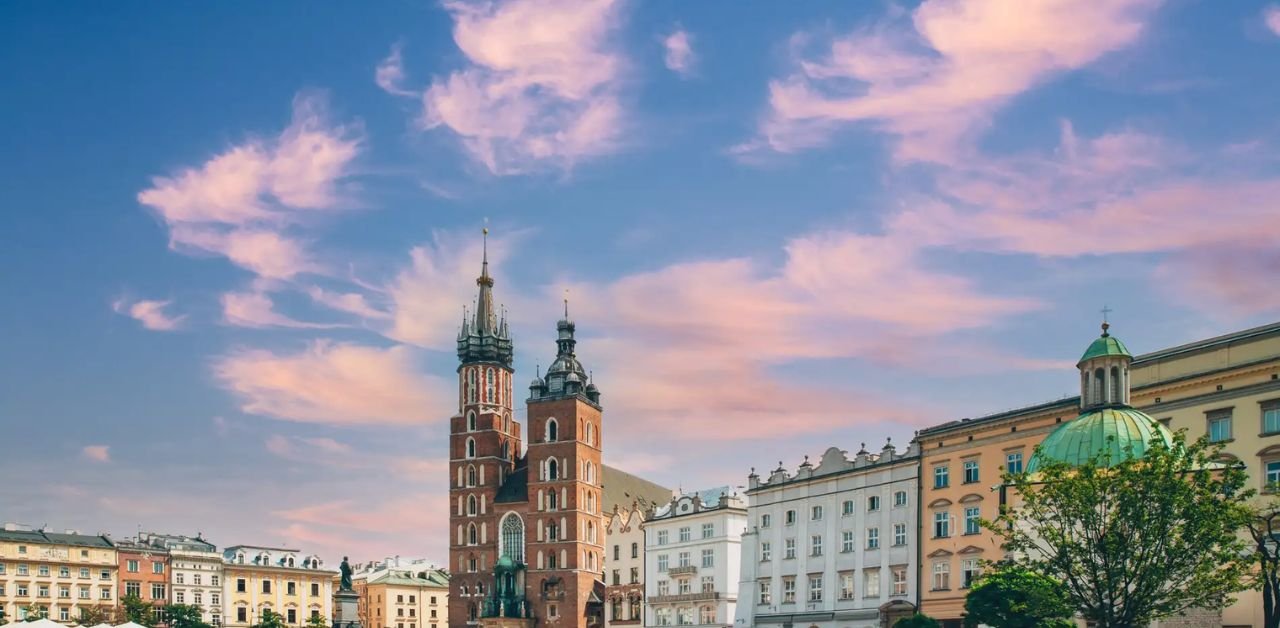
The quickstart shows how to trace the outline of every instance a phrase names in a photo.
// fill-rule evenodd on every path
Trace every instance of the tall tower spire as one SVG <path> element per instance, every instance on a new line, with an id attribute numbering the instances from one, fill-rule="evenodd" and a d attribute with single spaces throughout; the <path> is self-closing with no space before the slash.
<path id="1" fill-rule="evenodd" d="M 478 291 L 473 320 L 464 322 L 458 338 L 458 354 L 460 361 L 464 363 L 482 361 L 497 362 L 510 367 L 513 360 L 513 350 L 511 340 L 505 322 L 499 324 L 492 293 L 494 281 L 489 272 L 487 256 L 487 240 L 488 230 L 486 226 L 483 230 L 482 269 L 480 275 L 476 280 Z"/>

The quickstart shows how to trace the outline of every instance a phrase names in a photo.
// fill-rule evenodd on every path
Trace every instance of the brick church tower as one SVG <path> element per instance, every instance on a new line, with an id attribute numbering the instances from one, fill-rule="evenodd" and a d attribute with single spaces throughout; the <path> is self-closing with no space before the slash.
<path id="1" fill-rule="evenodd" d="M 527 403 L 528 447 L 523 451 L 520 423 L 512 419 L 513 346 L 505 319 L 495 313 L 486 252 L 478 283 L 479 293 L 472 318 L 465 316 L 457 339 L 459 384 L 458 413 L 450 420 L 450 626 L 461 627 L 603 626 L 603 584 L 604 534 L 601 480 L 601 412 L 599 392 L 576 357 L 575 325 L 567 316 L 557 324 L 557 354 L 545 377 L 534 378 Z"/>

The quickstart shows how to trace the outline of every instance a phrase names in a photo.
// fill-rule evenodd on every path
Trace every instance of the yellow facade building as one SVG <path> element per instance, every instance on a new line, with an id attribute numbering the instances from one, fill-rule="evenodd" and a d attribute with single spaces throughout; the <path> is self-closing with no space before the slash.
<path id="1" fill-rule="evenodd" d="M 282 616 L 286 624 L 292 626 L 304 625 L 310 617 L 321 617 L 327 625 L 332 623 L 332 597 L 335 572 L 324 568 L 321 560 L 316 555 L 302 555 L 299 550 L 245 545 L 227 547 L 223 553 L 223 608 L 225 612 L 224 626 L 243 628 L 258 623 L 266 609 Z"/>
<path id="2" fill-rule="evenodd" d="M 994 490 L 1004 469 L 1022 470 L 1041 441 L 1061 423 L 1074 419 L 1079 412 L 1080 398 L 1069 398 L 992 415 L 955 421 L 918 432 L 916 438 L 922 450 L 921 471 L 919 583 L 921 610 L 951 628 L 960 626 L 968 583 L 980 570 L 982 562 L 998 560 L 1002 555 L 997 538 L 977 524 L 979 518 L 993 519 L 998 513 L 998 493 Z M 1129 377 L 1132 404 L 1175 431 L 1186 429 L 1189 440 L 1206 435 L 1225 444 L 1224 453 L 1246 465 L 1253 487 L 1261 489 L 1280 480 L 1280 323 L 1268 325 L 1137 356 L 1132 362 Z M 1223 611 L 1220 626 L 1231 627 L 1261 626 L 1261 598 L 1257 592 L 1240 593 L 1237 602 Z M 1079 376 L 1066 370 L 1062 377 L 1074 379 Z"/>
<path id="3" fill-rule="evenodd" d="M 0 532 L 0 619 L 10 622 L 26 620 L 32 611 L 59 622 L 74 626 L 89 608 L 111 613 L 117 604 L 117 552 L 110 539 L 104 536 L 83 535 L 73 531 L 61 533 L 28 529 L 14 524 L 6 524 Z"/>
<path id="4" fill-rule="evenodd" d="M 389 561 L 385 563 L 376 563 L 353 576 L 353 588 L 359 596 L 358 613 L 363 628 L 445 628 L 449 627 L 448 610 L 449 576 L 446 572 L 423 561 Z"/>

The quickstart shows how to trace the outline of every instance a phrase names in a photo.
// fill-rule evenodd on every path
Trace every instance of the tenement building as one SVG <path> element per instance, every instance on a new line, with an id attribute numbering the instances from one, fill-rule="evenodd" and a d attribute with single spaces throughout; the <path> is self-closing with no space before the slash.
<path id="1" fill-rule="evenodd" d="M 601 395 L 576 355 L 575 324 L 567 315 L 557 323 L 556 354 L 544 376 L 533 377 L 526 403 L 527 445 L 521 423 L 512 418 L 514 393 L 513 345 L 505 318 L 495 310 L 486 254 L 477 283 L 479 291 L 472 318 L 465 317 L 456 341 L 459 360 L 457 411 L 450 421 L 450 571 L 449 617 L 454 625 L 513 626 L 582 626 L 603 624 L 605 587 L 602 577 L 605 549 L 601 462 L 603 431 Z"/>
<path id="2" fill-rule="evenodd" d="M 607 551 L 605 559 L 606 591 L 606 626 L 640 626 L 643 622 L 644 596 L 644 534 L 641 526 L 649 512 L 668 502 L 672 496 L 672 491 L 647 481 L 630 476 L 605 465 L 604 469 L 606 516 L 606 543 Z"/>
<path id="3" fill-rule="evenodd" d="M 851 460 L 843 449 L 829 448 L 815 467 L 806 459 L 793 474 L 780 465 L 765 479 L 753 472 L 748 478 L 749 526 L 742 538 L 741 598 L 737 607 L 737 626 L 813 626 L 834 628 L 891 626 L 897 619 L 914 614 L 918 604 L 916 580 L 919 453 L 914 444 L 901 453 L 888 441 L 878 453 L 868 452 L 863 445 Z"/>
<path id="4" fill-rule="evenodd" d="M 1128 348 L 1106 329 L 1089 347 L 1079 361 L 1081 395 L 973 419 L 962 419 L 917 432 L 916 441 L 921 448 L 922 499 L 919 585 L 921 589 L 921 610 L 950 628 L 962 626 L 964 594 L 985 560 L 998 560 L 1002 555 L 997 538 L 978 524 L 978 518 L 995 518 L 998 507 L 997 487 L 1002 471 L 1025 472 L 1036 446 L 1061 425 L 1088 414 L 1081 407 L 1120 404 L 1141 411 L 1172 431 L 1185 429 L 1192 440 L 1204 435 L 1225 445 L 1224 453 L 1245 465 L 1254 487 L 1263 490 L 1280 479 L 1280 322 L 1128 358 Z M 1237 602 L 1213 619 L 1213 626 L 1241 627 L 1262 625 L 1261 594 L 1248 590 L 1237 596 Z M 1099 372 L 1098 361 L 1113 361 Z"/>
<path id="5" fill-rule="evenodd" d="M 62 534 L 9 523 L 0 532 L 0 621 L 9 623 L 36 618 L 31 613 L 70 625 L 77 624 L 84 617 L 105 617 L 117 604 L 117 585 L 118 557 L 116 548 L 108 537 L 101 535 L 84 535 L 71 529 Z"/>
<path id="6" fill-rule="evenodd" d="M 645 626 L 695 625 L 704 626 L 729 626 L 733 624 L 739 591 L 739 575 L 741 563 L 741 538 L 747 524 L 746 501 L 727 487 L 722 487 L 679 496 L 654 511 L 641 525 L 645 540 Z"/>
<path id="7" fill-rule="evenodd" d="M 325 569 L 319 557 L 315 555 L 303 555 L 300 550 L 246 545 L 237 545 L 223 549 L 223 602 L 228 614 L 224 622 L 226 626 L 245 627 L 259 623 L 267 610 L 281 616 L 285 624 L 292 626 L 304 624 L 312 617 L 324 618 L 327 623 L 333 615 L 332 598 L 335 571 Z"/>
<path id="8" fill-rule="evenodd" d="M 408 559 L 397 556 L 360 566 L 352 576 L 352 585 L 358 596 L 358 613 L 362 628 L 444 628 L 448 626 L 448 599 L 449 577 L 447 572 L 424 559 Z"/>
<path id="9" fill-rule="evenodd" d="M 164 625 L 164 608 L 169 602 L 169 554 L 166 548 L 153 546 L 137 539 L 122 539 L 115 542 L 118 554 L 118 570 L 119 580 L 118 587 L 122 598 L 135 598 L 151 605 L 153 617 L 152 622 L 159 625 Z"/>
<path id="10" fill-rule="evenodd" d="M 180 535 L 141 533 L 135 538 L 135 543 L 161 549 L 168 552 L 169 590 L 169 601 L 175 604 L 194 605 L 201 608 L 204 621 L 216 627 L 221 625 L 223 620 L 222 601 L 223 588 L 221 579 L 223 566 L 222 556 L 213 544 L 205 540 L 198 534 L 194 537 Z"/>

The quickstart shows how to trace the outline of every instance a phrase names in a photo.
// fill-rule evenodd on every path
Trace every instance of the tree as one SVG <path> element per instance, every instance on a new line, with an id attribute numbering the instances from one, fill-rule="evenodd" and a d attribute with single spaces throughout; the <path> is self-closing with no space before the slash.
<path id="1" fill-rule="evenodd" d="M 143 600 L 138 595 L 130 594 L 121 599 L 121 611 L 126 622 L 132 622 L 149 628 L 153 626 L 154 622 L 154 606 Z"/>
<path id="2" fill-rule="evenodd" d="M 114 613 L 110 609 L 98 606 L 81 606 L 79 623 L 83 626 L 95 626 L 102 623 L 112 623 Z"/>
<path id="3" fill-rule="evenodd" d="M 41 607 L 35 603 L 31 603 L 24 607 L 26 621 L 32 621 L 41 618 L 47 618 L 47 609 Z"/>
<path id="4" fill-rule="evenodd" d="M 893 628 L 941 628 L 940 622 L 922 613 L 918 613 L 908 618 L 904 618 L 899 620 L 894 624 Z"/>
<path id="5" fill-rule="evenodd" d="M 259 622 L 252 627 L 255 628 L 286 628 L 286 624 L 283 616 L 268 609 L 264 609 Z"/>
<path id="6" fill-rule="evenodd" d="M 1074 626 L 1072 609 L 1059 581 L 1049 577 L 1009 563 L 1001 563 L 982 575 L 971 588 L 965 600 L 965 626 L 976 626 L 983 624 L 997 628 L 1069 628 Z"/>
<path id="7" fill-rule="evenodd" d="M 1254 548 L 1253 557 L 1257 567 L 1257 583 L 1262 589 L 1264 618 L 1263 628 L 1280 628 L 1280 502 L 1273 502 L 1255 509 L 1248 525 Z"/>
<path id="8" fill-rule="evenodd" d="M 1251 561 L 1239 532 L 1249 521 L 1252 490 L 1243 490 L 1248 478 L 1241 467 L 1217 462 L 1221 447 L 1208 444 L 1204 437 L 1189 446 L 1180 431 L 1172 446 L 1155 437 L 1144 455 L 1107 467 L 1103 455 L 1078 467 L 1048 461 L 1033 478 L 1025 474 L 1006 474 L 1003 481 L 1014 489 L 1021 503 L 985 525 L 1003 538 L 1006 548 L 1021 566 L 1062 581 L 1071 604 L 1084 619 L 1104 628 L 1137 626 L 1193 608 L 1220 609 L 1231 601 L 1231 595 L 1248 587 L 1246 579 Z"/>
<path id="9" fill-rule="evenodd" d="M 175 604 L 166 605 L 164 614 L 168 619 L 169 628 L 211 628 L 211 625 L 203 621 L 203 612 L 200 606 L 195 605 Z"/>
<path id="10" fill-rule="evenodd" d="M 305 625 L 309 628 L 328 628 L 328 624 L 323 617 L 317 614 L 313 616 L 309 617 Z"/>

